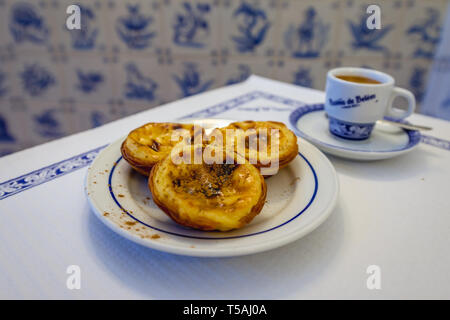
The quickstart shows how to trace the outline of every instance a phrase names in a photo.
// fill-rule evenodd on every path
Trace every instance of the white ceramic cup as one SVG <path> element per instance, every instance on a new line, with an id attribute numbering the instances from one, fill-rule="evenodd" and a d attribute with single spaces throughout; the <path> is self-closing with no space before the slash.
<path id="1" fill-rule="evenodd" d="M 325 112 L 326 110 L 329 120 L 329 129 L 331 133 L 341 138 L 353 140 L 363 140 L 369 138 L 376 121 L 384 118 L 385 116 L 395 120 L 403 119 L 412 114 L 415 108 L 415 97 L 410 91 L 394 86 L 395 81 L 391 76 L 385 73 L 370 69 L 347 67 L 331 69 L 327 74 Z M 374 84 L 367 84 L 347 81 L 335 77 L 344 75 L 360 76 L 381 82 Z M 399 96 L 406 98 L 408 105 L 407 110 L 403 110 L 393 107 L 393 100 Z"/>

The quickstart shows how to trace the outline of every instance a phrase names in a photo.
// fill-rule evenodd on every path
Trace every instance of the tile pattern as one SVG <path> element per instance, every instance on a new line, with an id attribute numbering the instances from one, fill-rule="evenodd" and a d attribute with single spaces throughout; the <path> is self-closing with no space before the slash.
<path id="1" fill-rule="evenodd" d="M 326 70 L 338 66 L 361 66 L 383 70 L 396 77 L 398 85 L 411 89 L 419 101 L 424 97 L 428 74 L 439 39 L 448 0 L 403 0 L 381 1 L 382 29 L 373 31 L 365 27 L 366 8 L 372 2 L 363 0 L 143 0 L 79 0 L 82 30 L 68 30 L 65 25 L 68 16 L 65 9 L 75 1 L 69 0 L 0 0 L 0 156 L 63 136 L 101 125 L 108 122 L 176 99 L 245 80 L 252 73 L 311 88 L 324 89 Z"/>

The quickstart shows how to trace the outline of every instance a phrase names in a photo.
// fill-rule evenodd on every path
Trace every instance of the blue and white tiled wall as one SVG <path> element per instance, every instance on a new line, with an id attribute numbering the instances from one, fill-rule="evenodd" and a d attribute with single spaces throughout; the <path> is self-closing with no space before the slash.
<path id="1" fill-rule="evenodd" d="M 362 66 L 384 70 L 395 77 L 399 85 L 411 89 L 420 102 L 424 94 L 428 74 L 436 46 L 441 36 L 440 30 L 448 0 L 389 0 L 384 1 L 330 0 L 205 0 L 201 1 L 173 0 L 40 0 L 31 1 L 0 0 L 0 155 L 5 154 L 60 137 L 101 125 L 105 123 L 173 100 L 244 80 L 252 73 L 308 87 L 324 89 L 326 70 L 338 66 Z M 381 7 L 382 30 L 370 31 L 365 28 L 365 8 L 376 1 Z M 66 8 L 71 4 L 81 5 L 82 31 L 70 31 L 65 28 Z"/>

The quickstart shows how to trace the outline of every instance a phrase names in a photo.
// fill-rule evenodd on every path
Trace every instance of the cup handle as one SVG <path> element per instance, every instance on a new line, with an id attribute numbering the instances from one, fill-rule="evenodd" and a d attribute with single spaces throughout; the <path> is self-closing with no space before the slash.
<path id="1" fill-rule="evenodd" d="M 388 116 L 398 120 L 403 119 L 407 117 L 413 113 L 415 109 L 416 103 L 414 95 L 409 91 L 398 87 L 394 87 L 389 101 L 388 108 L 386 114 Z M 407 99 L 408 104 L 408 108 L 407 110 L 403 110 L 396 108 L 393 107 L 393 103 L 394 99 L 398 96 L 401 96 Z"/>

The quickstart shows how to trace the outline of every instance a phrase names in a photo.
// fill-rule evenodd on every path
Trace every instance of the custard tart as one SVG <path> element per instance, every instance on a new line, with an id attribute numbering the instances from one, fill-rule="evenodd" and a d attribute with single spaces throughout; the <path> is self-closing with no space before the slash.
<path id="1" fill-rule="evenodd" d="M 242 227 L 251 221 L 262 209 L 265 202 L 267 189 L 265 181 L 258 169 L 243 158 L 237 159 L 238 155 L 227 153 L 221 149 L 211 152 L 209 157 L 205 150 L 211 146 L 194 145 L 185 147 L 191 151 L 187 158 L 192 161 L 175 161 L 171 154 L 152 168 L 148 182 L 154 202 L 171 218 L 180 225 L 206 231 L 216 230 L 226 231 Z M 211 154 L 215 156 L 222 153 L 224 161 L 211 161 Z M 193 161 L 195 153 L 204 155 L 199 161 Z M 180 150 L 174 150 L 172 155 Z"/>
<path id="2" fill-rule="evenodd" d="M 214 130 L 209 137 L 210 143 L 223 145 L 228 151 L 232 150 L 244 157 L 251 163 L 261 170 L 262 169 L 275 168 L 272 171 L 266 170 L 265 176 L 269 176 L 274 174 L 280 169 L 288 165 L 298 155 L 298 149 L 297 138 L 293 132 L 287 128 L 285 124 L 281 122 L 269 121 L 250 121 L 234 122 L 225 127 Z"/>
<path id="3" fill-rule="evenodd" d="M 122 144 L 121 151 L 123 157 L 135 170 L 144 175 L 148 176 L 153 166 L 158 162 L 165 158 L 170 152 L 174 145 L 182 141 L 193 143 L 197 136 L 204 134 L 204 130 L 200 127 L 195 126 L 192 124 L 166 123 L 148 123 L 130 132 L 126 139 Z M 181 129 L 183 131 L 175 131 Z"/>

